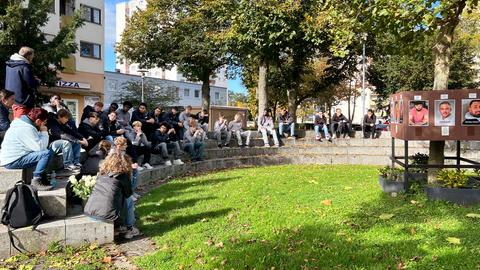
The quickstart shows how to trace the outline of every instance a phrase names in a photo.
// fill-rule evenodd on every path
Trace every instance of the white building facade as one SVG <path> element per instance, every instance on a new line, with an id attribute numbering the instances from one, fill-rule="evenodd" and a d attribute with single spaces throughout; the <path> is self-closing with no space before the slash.
<path id="1" fill-rule="evenodd" d="M 189 105 L 196 108 L 200 108 L 202 105 L 202 91 L 201 89 L 202 85 L 196 83 L 168 80 L 147 76 L 143 79 L 152 81 L 163 88 L 174 88 L 178 95 L 179 101 L 174 104 L 170 104 L 170 106 L 185 106 Z M 116 72 L 111 72 L 105 71 L 105 83 L 104 87 L 105 91 L 105 102 L 107 106 L 113 102 L 119 102 L 122 90 L 125 84 L 130 81 L 135 81 L 140 82 L 143 78 L 139 75 L 127 74 Z M 210 86 L 211 105 L 223 106 L 227 105 L 227 87 Z"/>
<path id="2" fill-rule="evenodd" d="M 126 21 L 132 16 L 135 11 L 139 9 L 141 10 L 147 8 L 147 0 L 131 0 L 116 4 L 116 41 L 117 43 L 121 41 L 121 36 L 126 27 Z M 184 82 L 189 81 L 178 70 L 176 66 L 175 66 L 170 69 L 154 68 L 149 69 L 145 74 L 149 77 L 153 77 L 168 80 Z M 131 63 L 126 60 L 120 61 L 118 54 L 116 57 L 116 70 L 120 72 L 120 73 L 137 75 L 140 68 L 138 63 Z M 228 82 L 226 76 L 226 69 L 221 69 L 215 76 L 210 79 L 210 85 L 227 88 Z"/>
<path id="3" fill-rule="evenodd" d="M 50 10 L 48 23 L 42 29 L 48 39 L 52 39 L 60 31 L 61 27 L 71 22 L 75 11 L 82 10 L 84 15 L 85 23 L 82 27 L 77 30 L 75 40 L 79 48 L 78 52 L 72 55 L 67 59 L 63 59 L 62 63 L 64 70 L 58 75 L 61 79 L 56 86 L 51 88 L 41 87 L 40 91 L 45 94 L 60 94 L 71 111 L 74 117 L 78 120 L 84 107 L 92 104 L 103 99 L 104 81 L 104 12 L 104 1 L 90 0 L 55 0 Z"/>

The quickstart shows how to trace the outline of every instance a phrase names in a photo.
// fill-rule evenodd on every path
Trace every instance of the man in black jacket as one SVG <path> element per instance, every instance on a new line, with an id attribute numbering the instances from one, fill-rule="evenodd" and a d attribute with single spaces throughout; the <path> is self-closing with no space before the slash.
<path id="1" fill-rule="evenodd" d="M 91 112 L 88 118 L 81 122 L 78 130 L 81 135 L 88 141 L 88 145 L 87 146 L 83 146 L 86 151 L 88 152 L 89 151 L 93 148 L 103 139 L 104 139 L 103 132 L 100 130 L 99 125 L 100 119 L 99 114 L 95 112 Z"/>
<path id="2" fill-rule="evenodd" d="M 81 167 L 80 160 L 80 155 L 81 145 L 87 147 L 89 142 L 79 133 L 71 129 L 67 124 L 72 115 L 65 109 L 60 109 L 57 114 L 52 116 L 47 122 L 49 137 L 50 148 L 57 154 L 62 152 L 63 158 L 64 168 L 71 171 L 79 169 Z"/>
<path id="3" fill-rule="evenodd" d="M 14 93 L 10 91 L 6 90 L 0 90 L 0 143 L 2 142 L 6 132 L 10 126 L 11 121 L 9 117 L 9 108 L 11 108 L 14 102 Z"/>
<path id="4" fill-rule="evenodd" d="M 119 136 L 121 136 L 126 133 L 125 132 L 125 128 L 124 130 L 121 125 L 117 122 L 117 113 L 116 111 L 112 111 L 108 114 L 107 119 L 103 120 L 103 130 L 106 141 L 107 140 L 113 143 L 114 139 Z"/>
<path id="5" fill-rule="evenodd" d="M 183 140 L 184 132 L 184 125 L 179 119 L 179 115 L 178 111 L 176 107 L 172 107 L 171 110 L 171 112 L 166 115 L 166 121 L 173 129 L 174 127 L 177 136 L 177 140 Z"/>
<path id="6" fill-rule="evenodd" d="M 375 137 L 376 131 L 375 133 L 376 127 L 376 117 L 372 109 L 369 109 L 364 117 L 363 122 L 363 132 L 364 138 L 370 138 L 370 134 L 373 140 Z"/>
<path id="7" fill-rule="evenodd" d="M 340 108 L 337 108 L 335 113 L 332 118 L 331 129 L 332 134 L 334 140 L 337 136 L 337 132 L 338 133 L 340 134 L 339 138 L 343 133 L 343 138 L 350 138 L 349 135 L 351 128 L 350 129 L 350 124 L 348 120 L 342 113 Z"/>
<path id="8" fill-rule="evenodd" d="M 152 137 L 155 129 L 155 121 L 153 117 L 148 113 L 146 103 L 140 103 L 137 109 L 138 110 L 133 111 L 131 120 L 131 124 L 133 124 L 133 122 L 138 121 L 142 123 L 142 130 L 146 136 L 149 141 Z"/>
<path id="9" fill-rule="evenodd" d="M 22 47 L 19 52 L 11 56 L 9 61 L 6 62 L 5 89 L 14 92 L 15 96 L 15 103 L 13 106 L 13 115 L 15 119 L 20 117 L 21 115 L 25 115 L 35 106 L 36 98 L 36 89 L 39 84 L 39 80 L 34 77 L 31 65 L 34 57 L 34 49 L 27 47 Z"/>
<path id="10" fill-rule="evenodd" d="M 175 129 L 170 127 L 167 122 L 161 122 L 159 129 L 156 130 L 154 136 L 154 141 L 155 145 L 154 149 L 155 153 L 160 153 L 163 159 L 166 159 L 165 165 L 169 166 L 173 164 L 172 163 L 169 158 L 168 154 L 169 150 L 173 152 L 174 161 L 173 162 L 174 165 L 178 165 L 185 164 L 179 159 L 180 153 L 180 146 L 177 140 L 177 135 L 176 137 Z"/>

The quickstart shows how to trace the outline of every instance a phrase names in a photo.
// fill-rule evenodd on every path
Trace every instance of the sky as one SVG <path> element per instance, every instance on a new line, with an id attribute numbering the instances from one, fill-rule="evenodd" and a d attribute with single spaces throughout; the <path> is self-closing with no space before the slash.
<path id="1" fill-rule="evenodd" d="M 105 71 L 115 71 L 115 54 L 114 50 L 115 38 L 116 35 L 115 30 L 115 4 L 122 2 L 126 2 L 123 0 L 105 0 Z M 240 78 L 239 77 L 228 81 L 228 90 L 235 92 L 242 92 L 246 94 L 247 91 Z"/>

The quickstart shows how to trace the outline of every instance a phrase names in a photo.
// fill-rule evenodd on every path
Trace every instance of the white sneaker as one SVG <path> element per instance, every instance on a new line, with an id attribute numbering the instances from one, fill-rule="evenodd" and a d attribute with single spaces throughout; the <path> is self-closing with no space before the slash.
<path id="1" fill-rule="evenodd" d="M 265 144 L 264 147 L 266 148 L 270 148 L 270 145 Z"/>
<path id="2" fill-rule="evenodd" d="M 349 137 L 347 134 L 346 139 L 350 139 L 350 135 Z"/>
<path id="3" fill-rule="evenodd" d="M 137 198 L 137 199 L 141 197 L 142 196 L 135 192 L 131 195 L 135 198 Z"/>
<path id="4" fill-rule="evenodd" d="M 150 170 L 154 168 L 148 163 L 146 163 L 142 166 L 145 168 Z"/>
<path id="5" fill-rule="evenodd" d="M 332 139 L 336 139 L 337 138 L 335 133 L 332 137 Z"/>
<path id="6" fill-rule="evenodd" d="M 185 163 L 179 159 L 177 159 L 173 161 L 173 165 L 181 165 Z"/>
<path id="7" fill-rule="evenodd" d="M 130 239 L 136 236 L 140 235 L 140 231 L 136 227 L 132 226 L 132 227 L 128 229 L 124 236 L 125 239 Z"/>
<path id="8" fill-rule="evenodd" d="M 126 233 L 128 230 L 126 226 L 119 226 L 118 228 L 114 230 L 114 236 L 118 236 L 118 235 Z"/>
<path id="9" fill-rule="evenodd" d="M 142 171 L 145 169 L 141 166 L 138 166 L 137 169 L 138 171 Z"/>
<path id="10" fill-rule="evenodd" d="M 164 165 L 167 166 L 171 166 L 172 164 L 170 160 L 167 160 Z"/>

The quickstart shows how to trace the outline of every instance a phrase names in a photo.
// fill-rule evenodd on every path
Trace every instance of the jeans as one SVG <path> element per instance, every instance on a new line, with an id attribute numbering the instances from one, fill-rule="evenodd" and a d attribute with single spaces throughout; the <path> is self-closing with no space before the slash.
<path id="1" fill-rule="evenodd" d="M 262 128 L 260 131 L 262 135 L 263 140 L 265 145 L 269 145 L 268 137 L 267 136 L 268 134 L 272 134 L 274 142 L 274 143 L 277 147 L 279 144 L 279 143 L 276 131 L 275 129 L 270 130 L 264 129 Z"/>
<path id="2" fill-rule="evenodd" d="M 32 167 L 36 166 L 36 167 L 33 173 L 33 177 L 41 177 L 44 173 L 49 161 L 54 154 L 53 150 L 48 149 L 36 152 L 32 152 L 6 165 L 5 164 L 5 168 L 10 169 L 23 169 Z"/>
<path id="3" fill-rule="evenodd" d="M 132 172 L 132 177 L 131 181 L 132 191 L 135 192 L 138 180 L 138 169 L 133 169 Z"/>
<path id="4" fill-rule="evenodd" d="M 215 131 L 214 133 L 214 137 L 217 141 L 217 144 L 220 145 L 227 145 L 230 143 L 231 137 L 231 133 L 232 132 L 223 130 L 221 131 Z M 222 142 L 222 137 L 225 137 L 225 142 Z"/>
<path id="5" fill-rule="evenodd" d="M 344 135 L 345 138 L 345 135 L 349 135 L 350 129 L 350 124 L 347 122 L 333 122 L 331 126 L 331 131 L 333 135 L 336 135 L 337 132 Z"/>
<path id="6" fill-rule="evenodd" d="M 320 130 L 322 130 L 324 134 L 325 138 L 327 138 L 327 140 L 330 136 L 328 129 L 326 125 L 315 125 L 314 127 L 316 138 L 321 138 L 321 134 Z"/>
<path id="7" fill-rule="evenodd" d="M 62 140 L 57 140 L 52 143 L 50 147 L 54 152 L 56 154 L 62 152 L 63 156 L 63 161 L 64 167 L 75 164 L 80 164 L 80 155 L 81 145 L 78 143 L 74 143 L 66 140 L 60 139 Z"/>
<path id="8" fill-rule="evenodd" d="M 245 145 L 248 146 L 249 146 L 250 142 L 251 132 L 250 130 L 246 131 L 242 131 L 238 130 L 236 131 L 232 131 L 232 133 L 234 133 L 237 139 L 239 147 L 243 145 L 242 141 L 242 137 L 245 137 L 246 139 Z"/>
<path id="9" fill-rule="evenodd" d="M 161 143 L 157 146 L 162 156 L 162 158 L 166 159 L 170 158 L 168 156 L 168 152 L 170 149 L 173 153 L 174 159 L 178 159 L 180 155 L 180 147 L 178 142 L 176 141 L 175 141 L 167 144 L 168 143 L 163 142 Z"/>
<path id="10" fill-rule="evenodd" d="M 290 136 L 294 137 L 295 123 L 289 123 L 291 124 L 283 123 L 279 123 L 279 133 L 281 137 L 288 129 L 289 127 L 290 131 Z"/>
<path id="11" fill-rule="evenodd" d="M 189 153 L 191 157 L 192 160 L 199 159 L 203 159 L 204 153 L 205 144 L 202 142 L 197 142 L 193 143 L 185 143 L 184 146 L 184 151 Z"/>

